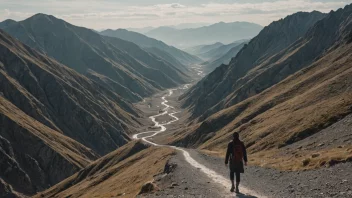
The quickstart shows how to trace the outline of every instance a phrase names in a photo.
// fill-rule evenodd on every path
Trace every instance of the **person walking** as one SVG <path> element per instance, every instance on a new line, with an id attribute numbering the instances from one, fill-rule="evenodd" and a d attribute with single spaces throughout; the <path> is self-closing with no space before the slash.
<path id="1" fill-rule="evenodd" d="M 235 189 L 237 194 L 239 192 L 240 174 L 245 172 L 244 171 L 244 165 L 248 166 L 247 165 L 247 155 L 246 148 L 244 144 L 239 138 L 239 135 L 236 131 L 233 135 L 233 141 L 232 141 L 228 144 L 225 161 L 225 165 L 228 166 L 228 162 L 230 162 L 229 169 L 230 167 L 230 179 L 232 184 L 231 191 L 233 193 Z M 236 189 L 234 183 L 234 178 L 236 175 Z"/>

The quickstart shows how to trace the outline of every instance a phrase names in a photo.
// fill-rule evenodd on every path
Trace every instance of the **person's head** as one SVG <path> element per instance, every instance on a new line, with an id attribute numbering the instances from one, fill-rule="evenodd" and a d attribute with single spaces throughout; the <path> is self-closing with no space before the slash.
<path id="1" fill-rule="evenodd" d="M 239 140 L 239 133 L 238 132 L 234 132 L 233 135 L 233 139 L 235 140 Z"/>

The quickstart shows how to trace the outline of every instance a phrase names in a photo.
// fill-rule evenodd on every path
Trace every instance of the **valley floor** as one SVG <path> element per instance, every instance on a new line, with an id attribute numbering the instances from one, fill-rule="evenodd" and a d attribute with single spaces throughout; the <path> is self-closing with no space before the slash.
<path id="1" fill-rule="evenodd" d="M 197 150 L 191 150 L 185 149 L 177 152 L 168 163 L 176 167 L 171 173 L 155 176 L 154 183 L 158 186 L 159 190 L 151 194 L 143 194 L 139 197 L 345 197 L 352 197 L 352 172 L 347 170 L 352 170 L 352 163 L 348 162 L 329 167 L 321 168 L 316 170 L 296 171 L 281 171 L 274 169 L 251 166 L 247 166 L 245 172 L 242 176 L 242 191 L 246 194 L 235 194 L 230 192 L 229 169 L 225 167 L 223 159 L 205 154 Z M 163 101 L 161 97 L 168 94 L 168 92 L 161 93 L 152 98 L 149 98 L 136 105 L 141 109 L 149 116 L 158 114 L 168 110 L 167 114 L 156 117 L 156 122 L 163 124 L 175 120 L 168 114 L 175 112 L 179 120 L 166 125 L 166 131 L 159 133 L 155 136 L 147 139 L 150 141 L 161 143 L 169 142 L 167 139 L 172 136 L 174 131 L 184 125 L 183 121 L 187 118 L 187 112 L 181 109 L 177 101 L 178 96 L 184 92 L 184 89 L 174 90 L 170 96 L 165 98 L 170 106 L 167 110 L 162 110 L 166 107 L 161 104 Z M 143 129 L 145 131 L 158 130 L 151 121 L 151 124 Z M 186 152 L 193 161 L 193 163 L 185 158 Z M 210 174 L 209 171 L 215 171 Z"/>

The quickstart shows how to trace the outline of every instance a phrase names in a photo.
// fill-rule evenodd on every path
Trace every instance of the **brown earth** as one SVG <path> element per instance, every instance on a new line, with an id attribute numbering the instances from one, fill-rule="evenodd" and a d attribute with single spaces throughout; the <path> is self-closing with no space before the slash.
<path id="1" fill-rule="evenodd" d="M 320 158 L 310 159 L 319 149 L 301 151 L 297 153 L 288 152 L 287 156 L 279 154 L 290 145 L 303 140 L 317 133 L 318 138 L 321 131 L 352 113 L 352 65 L 351 22 L 352 4 L 344 8 L 331 13 L 308 30 L 304 37 L 300 38 L 290 46 L 265 60 L 258 66 L 247 72 L 243 80 L 244 82 L 240 92 L 234 92 L 224 99 L 225 108 L 215 113 L 204 115 L 205 120 L 198 123 L 193 120 L 183 129 L 178 130 L 173 136 L 173 144 L 182 146 L 195 147 L 223 156 L 227 145 L 233 132 L 239 132 L 253 159 L 252 164 L 277 167 L 288 170 L 305 169 L 311 169 L 319 167 L 332 160 L 343 162 L 350 159 L 352 153 L 344 148 L 336 148 L 340 146 L 346 146 L 348 150 L 352 142 L 347 142 L 343 145 L 321 149 Z M 285 76 L 283 70 L 292 72 L 296 70 L 297 72 L 278 83 L 274 83 L 271 87 L 259 93 L 250 91 L 251 89 Z M 282 21 L 273 23 L 273 27 L 277 24 L 298 16 L 293 15 Z M 187 93 L 195 94 L 199 83 Z M 250 97 L 242 101 L 239 97 L 242 93 Z M 203 108 L 210 104 L 206 103 L 198 105 Z M 297 160 L 292 160 L 292 156 L 300 155 Z M 241 53 L 232 61 L 237 64 L 236 59 L 241 57 Z M 251 41 L 249 45 L 253 44 L 254 40 L 260 40 L 260 36 Z M 211 74 L 204 79 L 209 81 Z M 217 70 L 226 69 L 224 65 Z M 189 110 L 194 114 L 194 108 Z M 249 49 L 242 49 L 243 53 Z M 245 78 L 250 75 L 254 78 Z M 237 102 L 232 103 L 235 97 Z M 330 28 L 331 25 L 338 28 Z"/>
<path id="2" fill-rule="evenodd" d="M 158 147 L 150 147 L 146 146 L 140 142 L 133 141 L 111 153 L 99 159 L 77 173 L 49 189 L 36 195 L 35 197 L 117 197 L 135 197 L 139 194 L 142 187 L 145 184 L 153 181 L 153 176 L 162 173 L 168 161 L 175 151 L 173 149 Z"/>
<path id="3" fill-rule="evenodd" d="M 308 56 L 293 57 L 285 61 L 278 60 L 282 57 L 276 55 L 279 54 L 306 34 L 315 23 L 325 17 L 325 14 L 315 11 L 309 13 L 303 12 L 299 12 L 273 22 L 265 28 L 238 52 L 228 65 L 223 64 L 217 68 L 189 90 L 187 93 L 180 97 L 184 107 L 189 108 L 192 114 L 192 119 L 202 121 L 217 112 L 257 94 L 284 79 L 305 66 L 308 61 L 316 55 L 316 51 L 320 51 L 324 50 L 324 46 L 318 46 L 312 42 L 314 46 L 309 53 L 304 54 Z M 250 71 L 259 67 L 261 68 L 251 76 Z M 314 50 L 315 46 L 319 50 Z"/>
<path id="4" fill-rule="evenodd" d="M 192 145 L 192 140 L 210 134 L 214 136 L 203 144 L 196 142 L 203 149 L 219 152 L 223 155 L 226 146 L 233 132 L 240 132 L 241 136 L 248 146 L 250 153 L 255 154 L 257 160 L 265 159 L 272 159 L 270 152 L 275 152 L 286 146 L 312 135 L 341 119 L 352 112 L 351 105 L 352 107 L 352 65 L 351 44 L 347 44 L 335 49 L 314 63 L 309 67 L 293 75 L 282 82 L 265 91 L 238 104 L 214 114 L 186 137 L 184 144 Z M 344 149 L 329 148 L 330 152 L 325 152 L 321 155 L 327 157 L 332 154 L 337 158 L 345 159 L 351 154 Z M 292 164 L 288 168 L 296 168 L 297 164 Z M 310 155 L 314 153 L 308 153 L 304 155 Z M 307 167 L 298 166 L 302 169 Z M 346 145 L 351 145 L 347 141 Z M 254 164 L 260 164 L 258 161 Z M 211 133 L 217 131 L 216 134 Z"/>

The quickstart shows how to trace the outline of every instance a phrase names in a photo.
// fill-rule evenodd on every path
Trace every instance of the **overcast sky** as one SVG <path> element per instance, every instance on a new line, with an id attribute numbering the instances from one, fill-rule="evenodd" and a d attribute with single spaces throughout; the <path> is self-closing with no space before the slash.
<path id="1" fill-rule="evenodd" d="M 298 11 L 311 11 L 316 10 L 324 12 L 328 12 L 343 7 L 348 4 L 352 3 L 352 0 L 213 0 L 211 1 L 205 0 L 105 0 L 0 0 L 0 21 L 7 19 L 22 20 L 34 14 L 39 13 L 50 14 L 63 19 L 73 24 L 95 29 L 139 27 L 153 26 L 174 25 L 185 23 L 215 23 L 221 21 L 227 22 L 240 21 L 245 21 L 257 23 L 265 26 L 274 20 L 276 20 Z"/>

